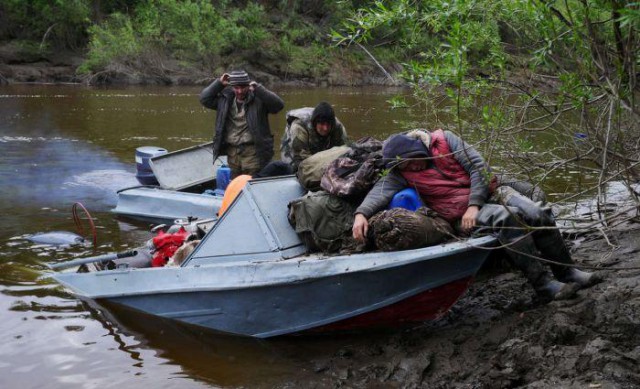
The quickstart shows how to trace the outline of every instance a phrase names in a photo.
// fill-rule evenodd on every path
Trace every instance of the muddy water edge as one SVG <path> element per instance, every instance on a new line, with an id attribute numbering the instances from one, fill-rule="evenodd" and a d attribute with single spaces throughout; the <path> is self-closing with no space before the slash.
<path id="1" fill-rule="evenodd" d="M 43 263 L 69 257 L 93 255 L 94 249 L 85 246 L 55 247 L 33 244 L 27 240 L 29 234 L 50 231 L 76 231 L 70 208 L 79 201 L 91 212 L 97 226 L 97 252 L 101 254 L 138 246 L 150 237 L 149 224 L 116 218 L 111 212 L 116 203 L 116 190 L 136 184 L 134 154 L 137 147 L 151 145 L 176 150 L 211 140 L 215 113 L 202 108 L 198 101 L 199 87 L 136 87 L 105 89 L 70 86 L 16 85 L 0 87 L 0 318 L 0 388 L 114 387 L 137 384 L 160 387 L 333 387 L 345 385 L 359 387 L 513 387 L 529 384 L 540 387 L 595 385 L 599 387 L 640 387 L 637 367 L 640 362 L 640 297 L 637 270 L 630 270 L 587 291 L 574 301 L 538 306 L 521 276 L 501 269 L 487 269 L 468 294 L 445 318 L 416 329 L 309 337 L 298 337 L 261 341 L 222 336 L 125 311 L 107 311 L 78 300 L 59 286 L 38 278 L 46 271 Z M 381 88 L 280 88 L 274 90 L 286 101 L 285 111 L 270 117 L 271 126 L 279 145 L 286 110 L 330 101 L 353 140 L 368 135 L 382 139 L 396 131 L 427 125 L 418 109 L 391 109 L 387 101 L 397 94 L 409 95 L 408 90 Z M 588 263 L 640 267 L 636 226 L 626 225 L 609 242 L 601 236 L 584 236 L 574 246 Z"/>

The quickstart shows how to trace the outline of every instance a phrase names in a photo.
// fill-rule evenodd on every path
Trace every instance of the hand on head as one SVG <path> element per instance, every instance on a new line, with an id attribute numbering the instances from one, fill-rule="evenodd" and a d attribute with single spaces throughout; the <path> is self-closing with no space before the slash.
<path id="1" fill-rule="evenodd" d="M 229 82 L 230 75 L 228 73 L 224 73 L 220 78 L 221 83 L 222 81 L 223 86 L 227 86 Z"/>

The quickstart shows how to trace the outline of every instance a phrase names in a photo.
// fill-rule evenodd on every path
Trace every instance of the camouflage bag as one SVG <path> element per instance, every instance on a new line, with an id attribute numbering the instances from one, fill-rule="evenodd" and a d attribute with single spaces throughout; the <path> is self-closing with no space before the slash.
<path id="1" fill-rule="evenodd" d="M 443 242 L 454 235 L 454 230 L 448 222 L 426 207 L 422 207 L 414 212 L 403 208 L 395 208 L 379 212 L 369 219 L 370 231 L 370 236 L 376 248 L 385 251 L 391 251 L 413 249 L 430 246 Z"/>
<path id="2" fill-rule="evenodd" d="M 358 199 L 364 197 L 379 178 L 379 174 L 383 167 L 381 150 L 383 143 L 369 136 L 358 141 L 351 145 L 352 150 L 345 156 L 334 160 L 329 164 L 322 177 L 320 186 L 328 192 L 337 196 Z"/>

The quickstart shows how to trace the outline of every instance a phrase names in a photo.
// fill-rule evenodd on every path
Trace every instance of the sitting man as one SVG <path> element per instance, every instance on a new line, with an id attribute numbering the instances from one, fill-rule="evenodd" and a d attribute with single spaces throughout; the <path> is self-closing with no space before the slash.
<path id="1" fill-rule="evenodd" d="M 281 98 L 261 85 L 251 80 L 246 72 L 242 70 L 224 74 L 203 90 L 200 95 L 200 101 L 203 106 L 217 111 L 213 144 L 213 162 L 220 155 L 226 155 L 232 178 L 242 174 L 252 175 L 258 172 L 270 162 L 273 156 L 273 136 L 269 127 L 268 114 L 277 114 L 285 105 Z"/>
<path id="2" fill-rule="evenodd" d="M 342 124 L 336 117 L 332 106 L 326 102 L 321 102 L 314 108 L 307 107 L 289 111 L 286 116 L 287 123 L 281 146 L 281 160 L 291 164 L 294 172 L 296 172 L 300 163 L 310 156 L 321 151 L 327 150 L 335 146 L 341 146 L 347 144 L 347 136 L 345 128 Z"/>
<path id="3" fill-rule="evenodd" d="M 591 286 L 601 279 L 597 274 L 585 272 L 572 267 L 574 262 L 551 214 L 526 197 L 507 186 L 496 187 L 496 178 L 490 179 L 490 169 L 476 150 L 451 132 L 440 130 L 429 132 L 422 130 L 415 130 L 408 133 L 392 135 L 383 145 L 383 155 L 390 170 L 389 174 L 378 181 L 357 209 L 352 230 L 354 238 L 359 241 L 365 241 L 369 227 L 367 219 L 386 206 L 395 193 L 407 187 L 416 188 L 425 204 L 461 231 L 469 232 L 476 226 L 484 227 L 497 234 L 499 240 L 505 247 L 514 265 L 522 271 L 542 301 L 573 297 L 578 288 Z M 557 281 L 535 256 L 568 265 L 550 265 Z"/>

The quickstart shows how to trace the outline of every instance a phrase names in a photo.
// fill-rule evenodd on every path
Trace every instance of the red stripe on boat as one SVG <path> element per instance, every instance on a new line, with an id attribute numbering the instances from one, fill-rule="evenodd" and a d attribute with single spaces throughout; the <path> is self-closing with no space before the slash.
<path id="1" fill-rule="evenodd" d="M 450 309 L 461 296 L 465 293 L 472 281 L 473 277 L 467 277 L 426 291 L 382 308 L 340 321 L 311 329 L 311 331 L 325 331 L 348 330 L 366 327 L 391 327 L 400 325 L 405 323 L 422 322 L 439 318 Z"/>

